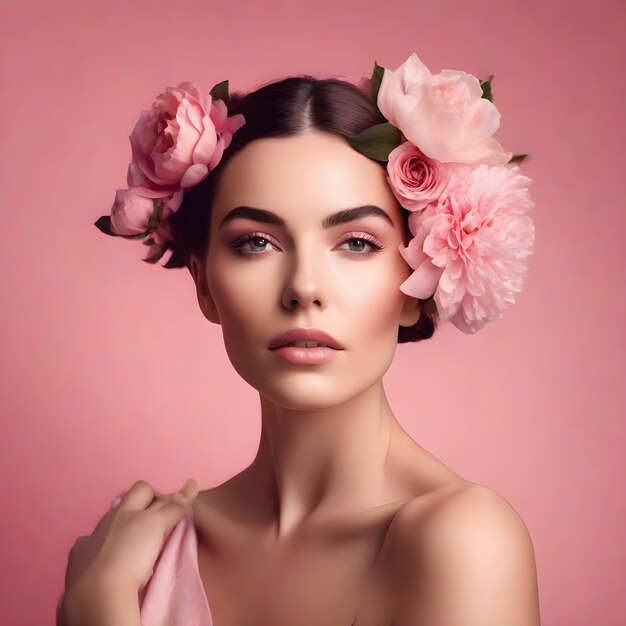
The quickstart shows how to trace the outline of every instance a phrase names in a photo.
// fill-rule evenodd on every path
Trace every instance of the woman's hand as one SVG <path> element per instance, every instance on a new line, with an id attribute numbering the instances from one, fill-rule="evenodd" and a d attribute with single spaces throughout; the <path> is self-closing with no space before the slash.
<path id="1" fill-rule="evenodd" d="M 155 489 L 145 481 L 139 480 L 130 489 L 114 499 L 111 509 L 101 518 L 91 535 L 79 537 L 70 551 L 65 577 L 65 591 L 64 606 L 76 595 L 80 594 L 82 603 L 86 600 L 85 596 L 92 592 L 101 595 L 107 591 L 122 590 L 127 594 L 136 593 L 147 583 L 153 573 L 153 568 L 168 535 L 183 517 L 198 493 L 196 481 L 190 478 L 180 491 L 165 495 Z M 80 590 L 78 594 L 73 594 L 73 590 Z"/>

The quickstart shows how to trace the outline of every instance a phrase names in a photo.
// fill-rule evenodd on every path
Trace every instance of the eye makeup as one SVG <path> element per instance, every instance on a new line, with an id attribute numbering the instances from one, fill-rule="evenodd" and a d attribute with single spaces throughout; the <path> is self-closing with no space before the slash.
<path id="1" fill-rule="evenodd" d="M 243 257 L 258 256 L 263 255 L 267 252 L 266 250 L 258 251 L 246 250 L 244 246 L 250 242 L 253 246 L 256 239 L 257 245 L 264 245 L 263 243 L 258 244 L 259 241 L 268 243 L 280 250 L 280 249 L 271 236 L 261 232 L 246 233 L 234 239 L 229 245 L 234 250 L 236 254 Z M 353 252 L 352 256 L 363 257 L 368 257 L 374 255 L 386 247 L 374 237 L 365 233 L 350 233 L 337 245 L 339 246 L 356 241 L 357 242 L 365 243 L 369 250 L 359 251 L 344 250 L 348 252 Z"/>

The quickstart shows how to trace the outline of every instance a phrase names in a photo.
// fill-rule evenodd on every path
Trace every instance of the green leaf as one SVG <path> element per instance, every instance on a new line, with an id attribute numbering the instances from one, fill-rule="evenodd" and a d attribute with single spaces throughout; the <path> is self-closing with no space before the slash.
<path id="1" fill-rule="evenodd" d="M 352 147 L 366 156 L 384 162 L 388 161 L 389 153 L 400 144 L 400 131 L 389 122 L 386 122 L 369 127 L 359 134 L 355 136 L 346 138 Z"/>
<path id="2" fill-rule="evenodd" d="M 374 69 L 372 73 L 371 80 L 371 86 L 372 96 L 375 102 L 377 101 L 378 95 L 384 72 L 384 67 L 378 65 L 376 60 L 374 64 Z"/>
<path id="3" fill-rule="evenodd" d="M 210 94 L 214 100 L 222 100 L 228 108 L 230 103 L 229 93 L 229 89 L 228 80 L 225 80 L 215 85 L 211 90 Z"/>
<path id="4" fill-rule="evenodd" d="M 109 215 L 103 215 L 93 224 L 98 228 L 104 233 L 113 236 L 119 236 L 111 228 L 111 223 Z"/>
<path id="5" fill-rule="evenodd" d="M 494 75 L 490 75 L 488 79 L 483 81 L 480 81 L 480 85 L 483 93 L 482 97 L 490 101 L 493 101 L 493 96 L 491 84 Z"/>
<path id="6" fill-rule="evenodd" d="M 164 207 L 164 203 L 162 199 L 153 200 L 154 206 L 153 212 L 150 217 L 148 221 L 148 229 L 151 230 L 158 227 L 160 223 Z"/>
<path id="7" fill-rule="evenodd" d="M 514 154 L 511 158 L 508 163 L 520 163 L 523 161 L 527 160 L 530 156 L 527 154 Z"/>

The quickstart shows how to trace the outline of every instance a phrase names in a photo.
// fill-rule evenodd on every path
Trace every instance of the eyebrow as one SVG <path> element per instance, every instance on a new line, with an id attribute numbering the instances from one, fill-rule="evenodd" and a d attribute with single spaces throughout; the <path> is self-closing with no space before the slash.
<path id="1" fill-rule="evenodd" d="M 365 205 L 342 210 L 325 217 L 322 222 L 323 229 L 329 229 L 335 226 L 353 221 L 366 216 L 375 216 L 383 219 L 393 226 L 393 222 L 390 216 L 382 209 L 374 205 Z M 232 209 L 220 222 L 219 227 L 220 228 L 229 221 L 239 218 L 246 218 L 260 222 L 271 224 L 286 228 L 286 223 L 280 216 L 270 211 L 243 205 Z"/>

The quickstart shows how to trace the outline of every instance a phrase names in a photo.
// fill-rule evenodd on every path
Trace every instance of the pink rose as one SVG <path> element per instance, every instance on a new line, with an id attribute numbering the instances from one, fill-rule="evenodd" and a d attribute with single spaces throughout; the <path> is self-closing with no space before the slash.
<path id="1" fill-rule="evenodd" d="M 439 202 L 409 216 L 409 227 L 414 236 L 406 248 L 400 245 L 400 253 L 414 271 L 400 287 L 401 291 L 416 298 L 425 299 L 433 295 L 440 320 L 449 320 L 459 329 L 469 334 L 481 329 L 486 322 L 501 318 L 503 309 L 514 302 L 514 294 L 521 291 L 527 258 L 531 254 L 534 241 L 534 223 L 527 213 L 534 205 L 528 193 L 529 178 L 519 174 L 519 167 L 490 166 L 482 165 L 476 168 L 458 167 L 454 172 L 449 186 Z"/>
<path id="2" fill-rule="evenodd" d="M 400 204 L 408 210 L 415 211 L 425 208 L 429 203 L 437 199 L 444 189 L 448 179 L 448 172 L 444 165 L 426 156 L 415 146 L 407 140 L 394 149 L 389 155 L 387 167 L 388 179 L 392 191 Z"/>
<path id="3" fill-rule="evenodd" d="M 154 210 L 154 203 L 151 198 L 147 198 L 142 195 L 135 189 L 117 189 L 116 196 L 111 211 L 110 219 L 111 223 L 111 228 L 116 234 L 128 236 L 136 235 L 145 232 L 148 227 L 148 221 Z"/>
<path id="4" fill-rule="evenodd" d="M 157 97 L 150 110 L 143 111 L 130 137 L 133 157 L 128 172 L 128 187 L 139 187 L 145 196 L 164 197 L 173 193 L 178 187 L 187 188 L 199 183 L 219 161 L 225 148 L 229 145 L 233 134 L 245 121 L 243 115 L 239 114 L 228 118 L 224 102 L 219 100 L 214 103 L 210 95 L 203 99 L 195 86 L 189 81 L 180 83 L 177 88 L 169 87 Z"/>
<path id="5" fill-rule="evenodd" d="M 385 67 L 376 103 L 386 119 L 400 130 L 407 139 L 417 146 L 428 156 L 442 162 L 452 162 L 474 165 L 482 163 L 502 165 L 508 162 L 513 154 L 505 152 L 497 140 L 491 137 L 500 125 L 500 114 L 494 104 L 482 96 L 482 89 L 477 78 L 465 72 L 446 69 L 434 76 L 414 53 L 394 72 Z"/>

